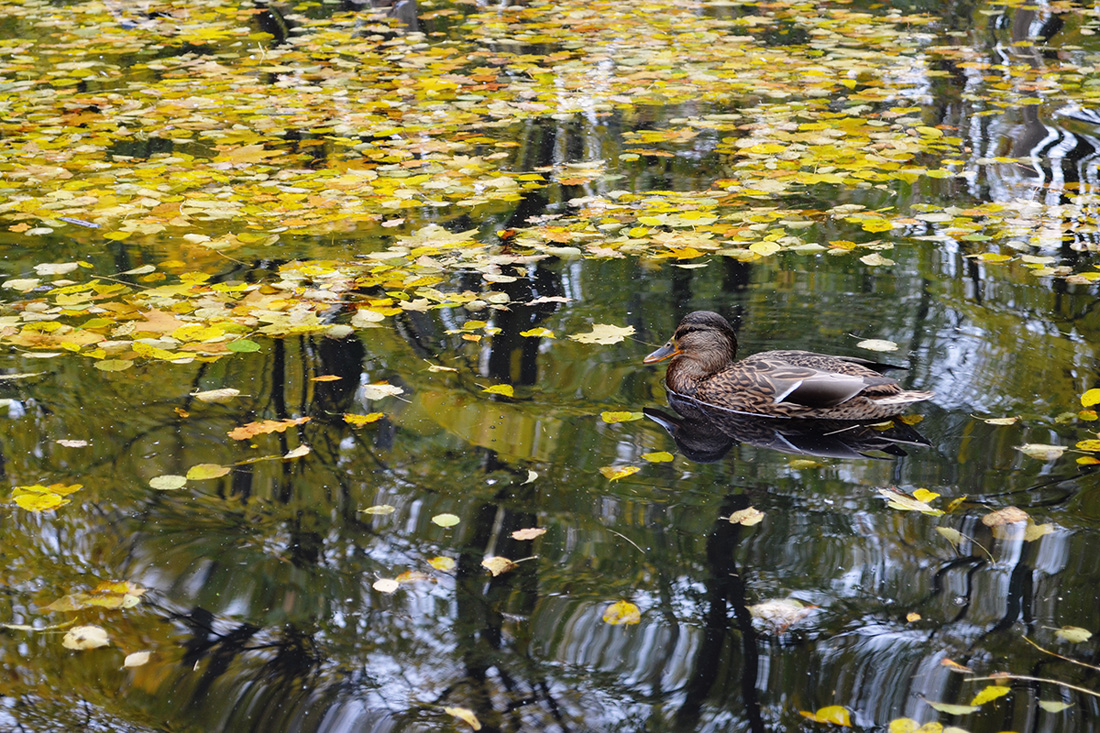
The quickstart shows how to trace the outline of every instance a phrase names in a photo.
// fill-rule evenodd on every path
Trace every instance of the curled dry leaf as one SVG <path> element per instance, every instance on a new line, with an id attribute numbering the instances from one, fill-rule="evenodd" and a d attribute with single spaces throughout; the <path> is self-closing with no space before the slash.
<path id="1" fill-rule="evenodd" d="M 482 561 L 481 565 L 485 568 L 495 577 L 512 570 L 517 567 L 516 563 L 505 557 L 501 556 L 491 556 Z"/>
<path id="2" fill-rule="evenodd" d="M 537 479 L 539 474 L 535 471 L 531 470 L 527 470 L 527 477 L 525 481 L 523 481 L 521 485 L 529 484 L 533 482 Z"/>
<path id="3" fill-rule="evenodd" d="M 841 706 L 836 705 L 821 708 L 815 712 L 799 711 L 802 716 L 815 722 L 822 723 L 831 724 L 843 727 L 851 727 L 850 714 L 848 710 Z"/>
<path id="4" fill-rule="evenodd" d="M 283 459 L 295 459 L 309 454 L 312 449 L 307 445 L 303 444 L 289 451 L 283 456 Z"/>
<path id="5" fill-rule="evenodd" d="M 444 711 L 448 714 L 468 724 L 473 730 L 478 731 L 482 727 L 478 719 L 472 710 L 462 707 L 445 707 Z"/>
<path id="6" fill-rule="evenodd" d="M 221 388 L 212 390 L 200 391 L 191 393 L 191 395 L 201 402 L 212 403 L 225 403 L 240 395 L 240 390 L 232 388 Z"/>
<path id="7" fill-rule="evenodd" d="M 1067 447 L 1054 445 L 1033 443 L 1019 446 L 1015 448 L 1029 457 L 1046 461 L 1057 460 L 1065 451 Z"/>
<path id="8" fill-rule="evenodd" d="M 124 668 L 131 668 L 145 665 L 151 659 L 151 652 L 147 651 L 140 651 L 129 654 L 125 657 L 123 665 Z"/>
<path id="9" fill-rule="evenodd" d="M 396 508 L 390 505 L 382 504 L 384 505 L 375 505 L 358 511 L 363 513 L 375 515 L 385 515 L 393 513 Z"/>
<path id="10" fill-rule="evenodd" d="M 303 424 L 310 421 L 312 417 L 306 416 L 301 418 L 281 420 L 267 420 L 249 423 L 235 428 L 226 434 L 234 440 L 246 440 L 261 434 L 266 434 L 276 432 L 284 432 L 290 427 Z"/>
<path id="11" fill-rule="evenodd" d="M 986 424 L 1001 426 L 1007 426 L 1012 425 L 1019 421 L 1019 417 L 1004 417 L 1002 418 L 987 418 L 983 420 Z"/>
<path id="12" fill-rule="evenodd" d="M 960 673 L 973 673 L 972 669 L 947 658 L 945 658 L 940 661 L 941 666 L 944 666 L 953 671 Z"/>
<path id="13" fill-rule="evenodd" d="M 369 400 L 377 400 L 392 396 L 400 395 L 405 392 L 402 388 L 382 382 L 365 385 L 359 388 L 359 395 L 363 398 Z"/>
<path id="14" fill-rule="evenodd" d="M 75 626 L 67 632 L 63 638 L 62 643 L 65 648 L 76 650 L 87 650 L 109 645 L 109 637 L 107 631 L 100 626 L 92 625 Z"/>

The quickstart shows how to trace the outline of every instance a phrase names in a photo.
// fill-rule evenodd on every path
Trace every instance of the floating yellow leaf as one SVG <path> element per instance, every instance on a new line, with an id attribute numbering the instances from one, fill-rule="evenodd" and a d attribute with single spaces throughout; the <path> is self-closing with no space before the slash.
<path id="1" fill-rule="evenodd" d="M 359 387 L 359 393 L 364 399 L 371 400 L 376 400 L 398 395 L 404 392 L 402 388 L 383 382 L 370 384 Z"/>
<path id="2" fill-rule="evenodd" d="M 453 570 L 455 568 L 456 564 L 455 560 L 449 557 L 441 556 L 431 558 L 427 561 L 430 566 L 439 571 L 446 572 Z"/>
<path id="3" fill-rule="evenodd" d="M 93 625 L 75 626 L 64 635 L 62 643 L 65 648 L 76 650 L 87 650 L 109 645 L 109 638 L 106 630 L 99 626 Z"/>
<path id="4" fill-rule="evenodd" d="M 590 332 L 579 334 L 570 335 L 569 338 L 580 343 L 609 345 L 621 342 L 627 337 L 635 333 L 634 326 L 621 327 L 605 324 L 595 324 Z"/>
<path id="5" fill-rule="evenodd" d="M 467 708 L 461 707 L 445 707 L 444 711 L 448 714 L 466 723 L 475 731 L 479 731 L 482 727 L 478 719 L 473 711 Z"/>
<path id="6" fill-rule="evenodd" d="M 760 523 L 765 518 L 765 513 L 758 510 L 753 507 L 749 507 L 732 513 L 727 520 L 732 524 L 740 524 L 744 526 L 752 526 Z"/>
<path id="7" fill-rule="evenodd" d="M 375 505 L 358 511 L 364 513 L 374 515 L 387 515 L 392 513 L 395 511 L 395 507 L 387 504 Z"/>
<path id="8" fill-rule="evenodd" d="M 898 350 L 898 345 L 891 341 L 880 339 L 867 339 L 857 343 L 856 346 L 863 349 L 879 352 L 891 352 Z"/>
<path id="9" fill-rule="evenodd" d="M 1100 404 L 1100 388 L 1093 388 L 1086 391 L 1080 398 L 1082 405 L 1087 408 Z"/>
<path id="10" fill-rule="evenodd" d="M 1065 451 L 1067 447 L 1047 444 L 1024 444 L 1015 448 L 1031 458 L 1047 461 L 1055 460 L 1061 456 Z"/>
<path id="11" fill-rule="evenodd" d="M 197 464 L 188 470 L 186 476 L 187 480 L 206 480 L 219 478 L 228 474 L 231 470 L 229 467 L 216 464 Z"/>
<path id="12" fill-rule="evenodd" d="M 1010 693 L 1011 689 L 1007 686 L 995 685 L 988 685 L 977 693 L 970 703 L 971 706 L 979 706 Z"/>
<path id="13" fill-rule="evenodd" d="M 645 453 L 641 455 L 641 459 L 654 463 L 670 462 L 674 460 L 674 457 L 671 453 L 664 451 Z"/>
<path id="14" fill-rule="evenodd" d="M 435 524 L 441 527 L 448 528 L 455 526 L 461 521 L 459 517 L 450 513 L 442 513 L 432 517 L 431 521 Z"/>
<path id="15" fill-rule="evenodd" d="M 240 390 L 232 388 L 222 388 L 220 389 L 209 390 L 190 393 L 199 401 L 210 403 L 226 403 L 240 394 Z"/>
<path id="16" fill-rule="evenodd" d="M 1077 449 L 1090 452 L 1096 452 L 1100 451 L 1100 439 L 1086 439 L 1077 442 L 1075 446 Z"/>
<path id="17" fill-rule="evenodd" d="M 150 660 L 152 653 L 148 651 L 141 651 L 128 654 L 123 661 L 123 668 L 132 668 L 145 665 Z"/>
<path id="18" fill-rule="evenodd" d="M 185 476 L 166 474 L 155 477 L 149 480 L 150 487 L 154 489 L 164 491 L 177 490 L 182 488 L 186 485 L 187 479 Z"/>
<path id="19" fill-rule="evenodd" d="M 895 509 L 910 511 L 918 511 L 933 516 L 939 516 L 945 513 L 941 510 L 932 507 L 927 503 L 892 489 L 881 489 L 877 492 L 888 501 L 888 506 Z"/>
<path id="20" fill-rule="evenodd" d="M 619 411 L 605 411 L 601 413 L 601 419 L 606 423 L 610 424 L 641 419 L 643 416 L 643 412 Z"/>
<path id="21" fill-rule="evenodd" d="M 912 494 L 915 499 L 922 502 L 931 502 L 940 496 L 940 494 L 923 488 L 918 488 Z"/>
<path id="22" fill-rule="evenodd" d="M 514 395 L 512 385 L 493 385 L 482 390 L 483 392 L 491 394 L 496 394 L 509 397 L 513 397 Z"/>
<path id="23" fill-rule="evenodd" d="M 345 422 L 354 426 L 361 426 L 378 421 L 385 415 L 381 412 L 375 412 L 364 415 L 346 413 L 342 416 Z"/>
<path id="24" fill-rule="evenodd" d="M 609 466 L 598 469 L 607 478 L 613 481 L 629 476 L 639 471 L 641 468 L 634 466 L 622 466 L 620 467 Z"/>
<path id="25" fill-rule="evenodd" d="M 541 327 L 539 327 L 520 332 L 520 335 L 524 337 L 543 337 L 552 339 L 556 338 L 554 332 L 549 329 Z"/>
<path id="26" fill-rule="evenodd" d="M 1056 636 L 1066 641 L 1073 643 L 1081 643 L 1088 640 L 1092 636 L 1092 632 L 1080 627 L 1072 626 L 1064 626 L 1055 632 Z"/>
<path id="27" fill-rule="evenodd" d="M 944 703 L 925 700 L 926 703 L 934 709 L 940 712 L 951 715 L 966 715 L 977 711 L 981 708 L 977 706 Z"/>
<path id="28" fill-rule="evenodd" d="M 482 561 L 481 566 L 485 568 L 495 577 L 512 570 L 517 566 L 515 562 L 503 556 L 491 556 Z"/>
<path id="29" fill-rule="evenodd" d="M 548 531 L 543 528 L 525 528 L 527 529 L 516 530 L 511 533 L 511 538 L 521 541 L 527 541 L 532 540 L 546 533 Z"/>
<path id="30" fill-rule="evenodd" d="M 609 605 L 602 615 L 602 620 L 611 625 L 631 625 L 638 624 L 641 618 L 639 609 L 636 605 L 624 600 L 619 601 Z"/>
<path id="31" fill-rule="evenodd" d="M 841 706 L 834 705 L 821 708 L 815 712 L 799 711 L 802 716 L 815 722 L 831 724 L 844 727 L 851 727 L 850 714 L 848 710 Z"/>

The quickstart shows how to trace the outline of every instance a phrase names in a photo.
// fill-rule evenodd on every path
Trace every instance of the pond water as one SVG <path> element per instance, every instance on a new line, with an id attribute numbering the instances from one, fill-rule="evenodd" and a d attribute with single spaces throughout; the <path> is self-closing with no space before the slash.
<path id="1" fill-rule="evenodd" d="M 522 9 L 421 3 L 421 36 L 355 30 L 370 48 L 440 47 L 472 33 L 492 53 L 555 59 L 560 108 L 491 128 L 457 165 L 546 178 L 473 185 L 436 203 L 348 211 L 348 223 L 303 188 L 277 193 L 280 171 L 308 181 L 309 164 L 265 167 L 236 127 L 211 140 L 153 128 L 159 96 L 217 119 L 213 101 L 172 95 L 192 77 L 253 58 L 231 45 L 204 53 L 200 41 L 145 47 L 132 34 L 186 22 L 179 6 L 128 20 L 95 3 L 68 5 L 96 54 L 129 39 L 99 78 L 61 67 L 61 6 L 28 4 L 11 20 L 5 51 L 21 71 L 4 78 L 4 280 L 0 369 L 0 466 L 10 487 L 0 546 L 0 730 L 209 731 L 736 731 L 829 730 L 804 714 L 840 705 L 858 730 L 900 730 L 1093 731 L 1099 708 L 1096 643 L 1061 630 L 1100 628 L 1100 484 L 1093 466 L 1097 425 L 1086 392 L 1100 383 L 1096 237 L 1096 10 L 1080 4 L 635 4 L 646 17 L 668 11 L 715 34 L 746 33 L 762 87 L 715 92 L 702 70 L 652 72 L 637 53 L 672 53 L 680 41 L 647 29 L 619 50 L 603 36 L 593 48 L 548 34 L 540 3 Z M 734 321 L 743 354 L 783 347 L 856 355 L 897 364 L 902 385 L 936 394 L 907 413 L 908 440 L 894 447 L 741 427 L 737 435 L 682 424 L 663 389 L 664 365 L 641 364 L 690 310 L 715 310 Z M 15 97 L 74 85 L 63 114 L 95 116 L 119 89 L 143 101 L 140 112 L 121 105 L 100 165 L 49 156 L 82 142 Z M 272 109 L 325 89 L 329 48 L 296 57 L 266 37 Z M 860 118 L 910 130 L 874 149 L 906 152 L 907 176 L 784 179 L 864 168 L 844 139 Z M 317 171 L 339 157 L 332 127 L 299 136 Z M 104 629 L 110 645 L 72 651 L 61 640 L 74 624 Z M 813 162 L 782 151 L 819 144 L 779 133 L 840 129 Z M 279 21 L 324 28 L 332 8 L 306 4 Z M 622 103 L 611 78 L 637 72 L 650 90 Z M 604 345 L 570 338 L 602 324 L 633 331 Z M 993 673 L 1009 673 L 1003 697 L 968 707 Z M 182 155 L 211 160 L 201 186 L 187 190 Z M 832 73 L 853 80 L 847 102 L 820 93 Z M 571 29 L 601 22 L 582 4 L 561 9 Z M 1030 517 L 1000 528 L 989 517 L 1010 506 Z M 722 67 L 687 44 L 683 63 Z M 764 515 L 757 525 L 728 520 L 750 506 Z M 98 204 L 60 205 L 101 186 Z M 866 338 L 894 342 L 885 354 L 860 348 Z M 621 608 L 638 610 L 636 623 L 611 623 Z M 373 170 L 398 179 L 394 157 Z M 413 262 L 436 291 L 418 290 Z M 48 494 L 48 507 L 15 499 Z M 495 186 L 509 195 L 472 200 Z M 699 99 L 677 92 L 697 83 Z"/>

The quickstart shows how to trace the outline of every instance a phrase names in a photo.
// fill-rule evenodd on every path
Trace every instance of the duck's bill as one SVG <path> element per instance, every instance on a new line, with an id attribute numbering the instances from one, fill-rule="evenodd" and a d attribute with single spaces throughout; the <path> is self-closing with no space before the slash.
<path id="1" fill-rule="evenodd" d="M 665 359 L 681 353 L 671 342 L 666 344 L 657 350 L 651 353 L 643 359 L 643 363 L 649 364 L 659 362 Z"/>

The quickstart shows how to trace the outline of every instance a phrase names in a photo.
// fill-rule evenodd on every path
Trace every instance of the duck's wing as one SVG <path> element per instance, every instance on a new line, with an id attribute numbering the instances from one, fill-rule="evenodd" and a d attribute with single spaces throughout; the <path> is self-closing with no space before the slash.
<path id="1" fill-rule="evenodd" d="M 756 386 L 758 391 L 769 394 L 773 404 L 792 403 L 812 408 L 827 408 L 836 406 L 861 394 L 869 396 L 885 396 L 896 393 L 901 390 L 896 380 L 882 376 L 869 369 L 852 369 L 853 373 L 841 373 L 811 366 L 789 364 L 785 360 L 758 355 L 763 358 L 749 358 L 736 365 Z"/>

